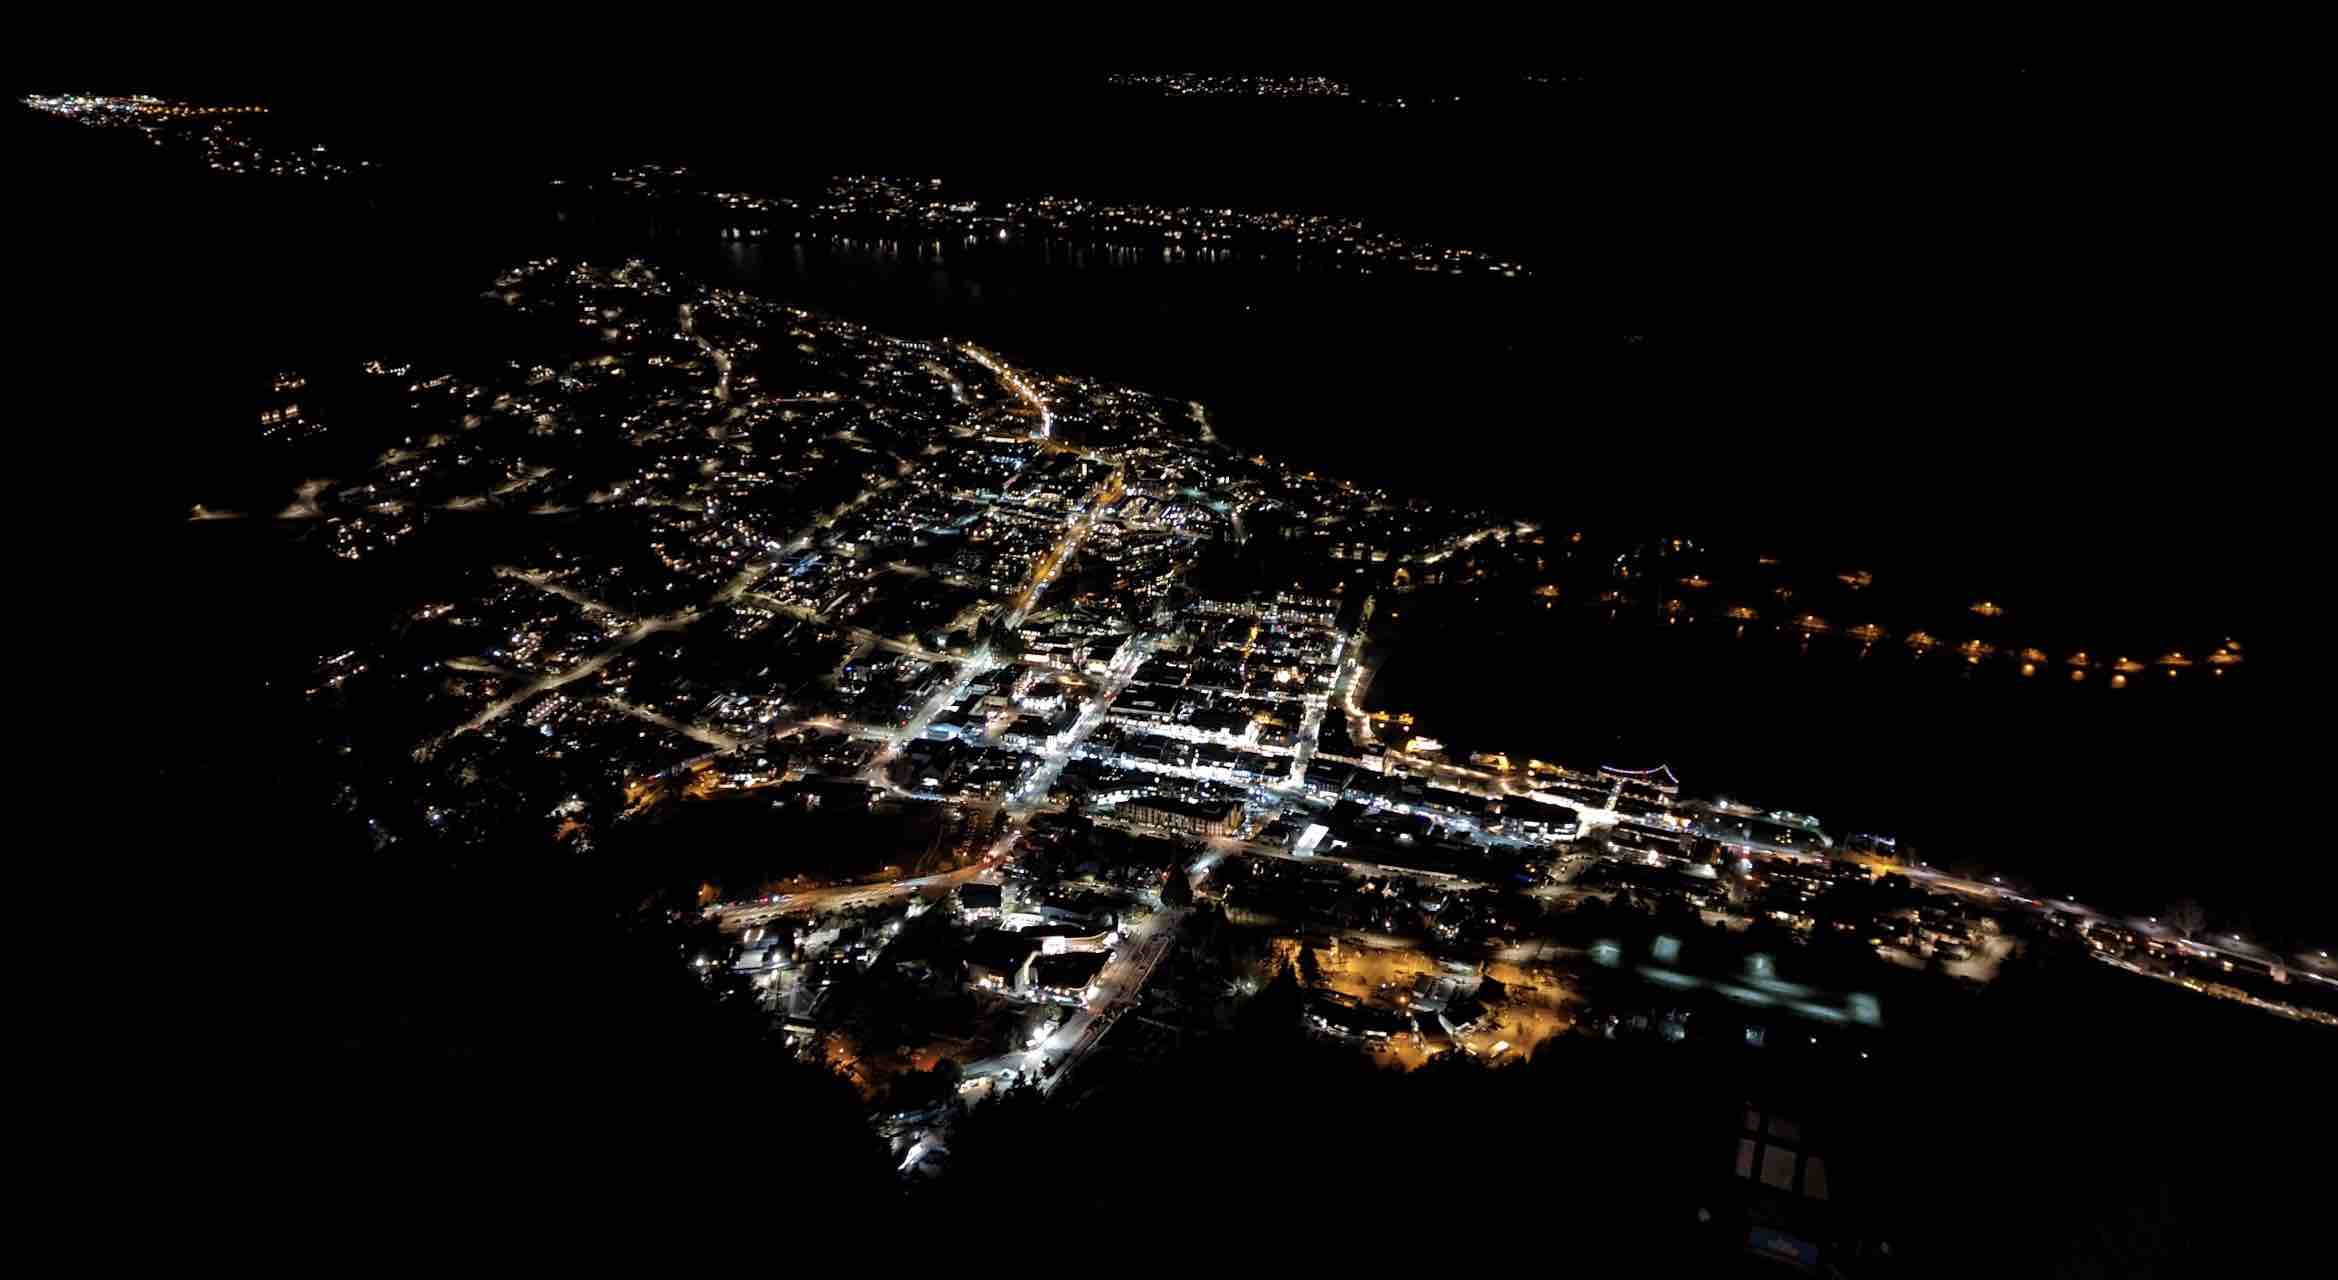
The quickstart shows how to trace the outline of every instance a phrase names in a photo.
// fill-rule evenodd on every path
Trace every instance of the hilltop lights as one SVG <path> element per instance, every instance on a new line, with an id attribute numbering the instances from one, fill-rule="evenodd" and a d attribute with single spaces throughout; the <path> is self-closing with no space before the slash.
<path id="1" fill-rule="evenodd" d="M 1320 76 L 1251 76 L 1184 73 L 1174 74 L 1122 74 L 1109 75 L 1107 82 L 1116 86 L 1154 89 L 1169 96 L 1354 97 L 1353 89 L 1343 82 Z"/>
<path id="2" fill-rule="evenodd" d="M 215 106 L 165 101 L 148 96 L 32 95 L 21 100 L 32 108 L 91 127 L 119 127 L 140 129 L 157 147 L 175 140 L 200 146 L 211 169 L 222 172 L 313 178 L 324 181 L 355 174 L 350 166 L 321 158 L 328 148 L 322 145 L 280 152 L 264 149 L 255 139 L 234 127 L 239 117 L 266 114 L 267 108 L 255 105 Z"/>
<path id="3" fill-rule="evenodd" d="M 66 95 L 28 95 L 20 101 L 34 109 L 74 119 L 93 116 L 138 119 L 166 119 L 259 114 L 265 113 L 267 108 L 255 105 L 227 106 L 207 106 L 189 103 L 172 103 L 147 95 L 111 96 L 70 94 Z M 107 121 L 83 119 L 85 123 L 101 123 Z"/>
<path id="4" fill-rule="evenodd" d="M 1158 247 L 1168 261 L 1216 261 L 1255 253 L 1262 257 L 1298 256 L 1349 272 L 1400 269 L 1456 275 L 1497 273 L 1508 279 L 1532 274 L 1526 265 L 1482 251 L 1413 242 L 1352 219 L 1274 211 L 1108 204 L 1080 197 L 1047 194 L 991 204 L 975 199 L 935 200 L 939 180 L 860 175 L 835 177 L 822 195 L 805 200 L 686 188 L 687 171 L 671 166 L 643 165 L 611 174 L 606 183 L 617 192 L 666 199 L 692 194 L 726 211 L 744 209 L 792 217 L 819 231 L 846 235 L 876 229 L 897 254 L 896 235 L 909 242 L 938 243 L 937 233 L 974 236 L 1097 243 L 1115 256 Z"/>

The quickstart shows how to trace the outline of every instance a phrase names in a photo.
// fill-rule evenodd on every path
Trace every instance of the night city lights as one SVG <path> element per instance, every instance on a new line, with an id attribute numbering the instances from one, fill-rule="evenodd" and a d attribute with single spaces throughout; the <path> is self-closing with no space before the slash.
<path id="1" fill-rule="evenodd" d="M 22 772 L 21 804 L 98 818 L 47 842 L 76 869 L 52 968 L 93 976 L 70 1033 L 90 1158 L 163 1187 L 196 1236 L 336 1261 L 377 1241 L 716 1249 L 721 1266 L 930 1253 L 1068 1272 L 1178 1245 L 1276 1264 L 1676 1275 L 2269 1274 L 2322 1186 L 2313 1110 L 2338 1042 L 2337 882 L 2313 824 L 2308 661 L 2268 608 L 2311 588 L 2267 441 L 2277 352 L 2250 252 L 2285 237 L 2211 94 L 1994 55 L 1935 67 L 1859 58 L 1533 69 L 1465 64 L 1148 74 L 1019 42 L 994 61 L 939 27 L 752 36 L 723 23 L 669 61 L 601 20 L 571 55 L 553 30 L 499 43 L 449 25 L 412 61 L 353 37 L 244 78 L 188 49 L 163 78 L 60 79 L 10 107 L 33 258 L 65 281 L 35 323 L 90 369 L 24 362 L 60 407 L 23 417 L 29 561 L 62 566 L 65 590 L 27 596 L 44 644 L 95 672 L 27 680 L 94 743 Z M 90 799 L 44 806 L 50 776 L 94 782 Z"/>

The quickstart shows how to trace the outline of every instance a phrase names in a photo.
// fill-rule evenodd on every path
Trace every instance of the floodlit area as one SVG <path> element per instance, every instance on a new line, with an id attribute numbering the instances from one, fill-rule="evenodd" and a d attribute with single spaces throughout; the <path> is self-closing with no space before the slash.
<path id="1" fill-rule="evenodd" d="M 1327 939 L 1313 944 L 1322 979 L 1316 989 L 1333 992 L 1370 1006 L 1399 1012 L 1422 1031 L 1354 1041 L 1358 1046 L 1409 1069 L 1450 1048 L 1489 1059 L 1512 1053 L 1530 1057 L 1535 1048 L 1572 1028 L 1569 994 L 1556 969 L 1546 965 L 1524 965 L 1496 960 L 1474 966 L 1439 960 L 1423 950 L 1343 939 L 1330 946 Z M 1485 989 L 1482 979 L 1491 977 L 1503 994 L 1470 1017 L 1457 1034 L 1439 1022 L 1442 1013 L 1450 1020 L 1452 1006 Z M 1287 936 L 1274 939 L 1274 959 L 1298 966 L 1300 949 L 1311 944 L 1303 938 Z"/>

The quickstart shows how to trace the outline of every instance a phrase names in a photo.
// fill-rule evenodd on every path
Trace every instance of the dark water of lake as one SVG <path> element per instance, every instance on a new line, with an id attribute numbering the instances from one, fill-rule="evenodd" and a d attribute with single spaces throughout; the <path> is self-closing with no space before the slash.
<path id="1" fill-rule="evenodd" d="M 2295 853 L 2278 796 L 2304 782 L 2304 761 L 2284 758 L 2267 729 L 2278 722 L 2278 686 L 2256 671 L 2144 673 L 2113 690 L 2100 670 L 2075 683 L 2060 664 L 2040 664 L 2030 677 L 2002 657 L 1977 666 L 1950 652 L 1916 658 L 1894 640 L 1867 648 L 1840 635 L 1810 638 L 1715 621 L 1671 625 L 1589 609 L 1459 611 L 1442 619 L 1425 596 L 1417 607 L 1397 601 L 1404 639 L 1371 683 L 1369 707 L 1409 713 L 1452 751 L 1500 750 L 1581 765 L 1672 766 L 1689 792 L 1819 815 L 1831 833 L 1873 832 L 1905 840 L 1933 865 L 2005 873 L 2043 893 L 2154 915 L 2181 898 L 2243 910 L 2234 928 L 2314 932 L 2328 921 L 2327 873 Z"/>

